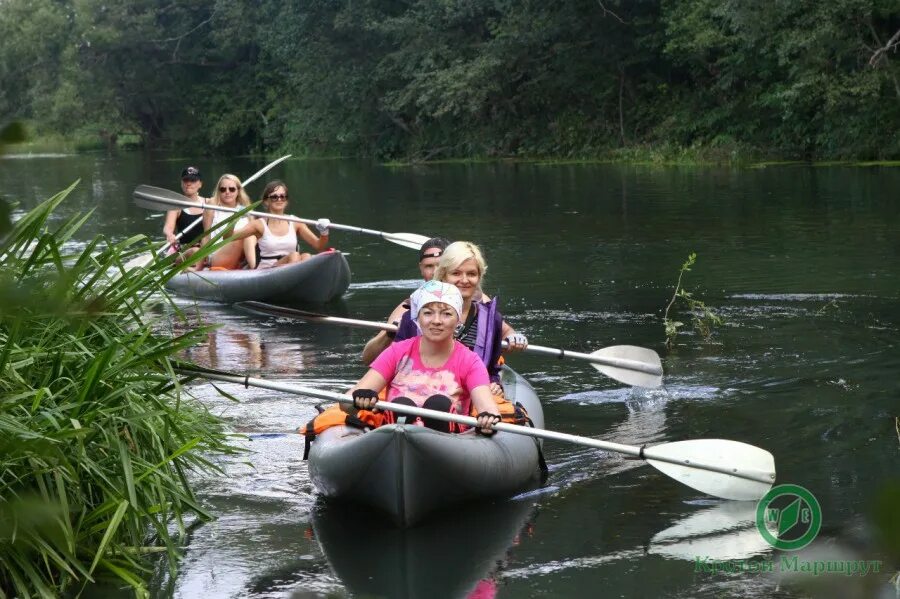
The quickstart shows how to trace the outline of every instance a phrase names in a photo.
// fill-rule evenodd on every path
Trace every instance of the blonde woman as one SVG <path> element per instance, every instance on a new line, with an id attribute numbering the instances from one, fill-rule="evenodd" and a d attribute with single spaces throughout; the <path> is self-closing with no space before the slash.
<path id="1" fill-rule="evenodd" d="M 479 247 L 472 242 L 458 241 L 451 244 L 444 250 L 434 274 L 434 280 L 452 284 L 459 290 L 463 301 L 460 318 L 455 337 L 479 356 L 487 368 L 492 380 L 491 391 L 498 396 L 502 390 L 499 384 L 499 358 L 502 351 L 523 351 L 529 344 L 525 335 L 516 332 L 503 318 L 498 309 L 496 298 L 491 299 L 483 293 L 482 286 L 487 268 L 487 264 Z M 401 317 L 394 341 L 406 339 L 419 333 L 407 310 Z M 504 350 L 501 345 L 505 339 L 509 346 Z"/>
<path id="2" fill-rule="evenodd" d="M 240 269 L 242 260 L 255 265 L 255 252 L 254 239 L 250 238 L 244 242 L 237 240 L 231 242 L 220 248 L 209 256 L 209 268 L 232 269 Z M 237 176 L 230 174 L 224 174 L 219 179 L 209 203 L 230 208 L 239 208 L 249 206 L 250 201 Z M 204 230 L 208 233 L 203 243 L 208 243 L 210 238 L 210 229 L 233 215 L 233 213 L 206 209 L 204 215 Z M 233 226 L 233 231 L 238 231 L 250 223 L 249 217 L 241 217 Z"/>
<path id="3" fill-rule="evenodd" d="M 428 240 L 421 246 L 419 256 L 419 270 L 425 282 L 432 280 L 436 268 L 445 249 L 452 242 L 442 237 L 435 237 Z M 385 331 L 380 331 L 367 342 L 362 352 L 363 362 L 367 365 L 391 344 L 394 338 L 394 333 L 389 333 Z M 392 312 L 386 322 L 397 325 L 402 316 L 409 308 L 409 298 L 405 298 Z"/>

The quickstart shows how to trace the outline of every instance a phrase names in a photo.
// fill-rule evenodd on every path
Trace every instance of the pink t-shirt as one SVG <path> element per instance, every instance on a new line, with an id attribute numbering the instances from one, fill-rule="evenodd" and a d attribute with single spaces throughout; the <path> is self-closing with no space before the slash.
<path id="1" fill-rule="evenodd" d="M 471 403 L 470 390 L 490 383 L 489 376 L 483 363 L 476 354 L 454 339 L 453 351 L 444 365 L 436 368 L 426 367 L 421 360 L 419 350 L 421 337 L 419 336 L 394 343 L 382 352 L 372 363 L 370 367 L 380 373 L 388 383 L 388 400 L 405 395 L 420 407 L 428 397 L 437 394 L 446 395 L 453 403 L 453 412 L 469 416 Z"/>

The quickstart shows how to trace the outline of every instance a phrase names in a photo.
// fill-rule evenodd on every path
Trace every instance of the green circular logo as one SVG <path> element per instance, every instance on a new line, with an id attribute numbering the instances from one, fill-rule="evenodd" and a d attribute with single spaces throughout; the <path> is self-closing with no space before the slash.
<path id="1" fill-rule="evenodd" d="M 808 545 L 817 535 L 821 527 L 822 514 L 820 505 L 814 495 L 807 489 L 799 485 L 785 484 L 773 487 L 758 503 L 756 513 L 756 525 L 760 534 L 769 544 L 778 549 L 789 551 L 798 550 Z"/>

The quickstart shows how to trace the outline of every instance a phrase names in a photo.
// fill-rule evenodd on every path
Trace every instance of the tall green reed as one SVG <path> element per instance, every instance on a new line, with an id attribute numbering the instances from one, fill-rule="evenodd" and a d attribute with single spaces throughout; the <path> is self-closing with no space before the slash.
<path id="1" fill-rule="evenodd" d="M 191 472 L 216 473 L 215 455 L 236 452 L 223 423 L 192 397 L 172 370 L 178 354 L 208 332 L 200 328 L 175 337 L 155 332 L 149 301 L 168 301 L 161 284 L 187 265 L 173 268 L 171 258 L 126 273 L 122 265 L 149 246 L 143 235 L 114 243 L 99 235 L 80 251 L 66 251 L 66 244 L 91 214 L 79 215 L 60 222 L 49 217 L 77 183 L 22 216 L 0 243 L 0 597 L 54 597 L 64 594 L 77 595 L 91 582 L 111 579 L 131 586 L 139 597 L 148 594 L 144 580 L 151 572 L 146 556 L 164 552 L 173 574 L 177 565 L 179 536 L 184 532 L 186 519 L 209 518 L 192 491 Z M 193 263 L 215 247 L 197 254 Z"/>
<path id="2" fill-rule="evenodd" d="M 674 313 L 673 307 L 680 304 L 690 315 L 694 329 L 706 343 L 711 340 L 714 328 L 723 324 L 722 318 L 703 302 L 694 296 L 693 292 L 688 292 L 682 285 L 682 280 L 685 273 L 690 271 L 696 260 L 696 253 L 692 252 L 681 266 L 673 295 L 666 307 L 664 313 L 664 326 L 666 338 L 665 346 L 669 351 L 676 348 L 676 339 L 680 329 L 684 326 L 683 322 L 670 318 L 670 313 Z"/>

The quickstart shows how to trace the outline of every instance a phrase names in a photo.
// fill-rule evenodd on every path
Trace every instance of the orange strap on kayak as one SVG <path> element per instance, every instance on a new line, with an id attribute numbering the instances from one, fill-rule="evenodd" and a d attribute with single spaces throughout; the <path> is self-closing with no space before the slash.
<path id="1" fill-rule="evenodd" d="M 305 436 L 305 443 L 303 459 L 307 460 L 311 445 L 317 436 L 329 428 L 337 426 L 352 426 L 364 430 L 379 427 L 383 422 L 384 414 L 361 410 L 355 416 L 341 410 L 338 404 L 324 408 L 320 405 L 315 408 L 320 412 L 302 428 L 297 431 Z"/>
<path id="2" fill-rule="evenodd" d="M 506 399 L 505 395 L 501 394 L 492 396 L 497 406 L 502 422 L 520 425 L 525 425 L 530 423 L 527 412 L 524 407 L 519 403 L 513 404 Z M 470 416 L 477 417 L 478 413 L 473 404 L 470 412 Z"/>

